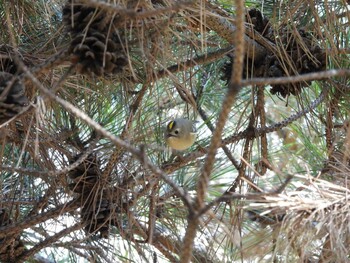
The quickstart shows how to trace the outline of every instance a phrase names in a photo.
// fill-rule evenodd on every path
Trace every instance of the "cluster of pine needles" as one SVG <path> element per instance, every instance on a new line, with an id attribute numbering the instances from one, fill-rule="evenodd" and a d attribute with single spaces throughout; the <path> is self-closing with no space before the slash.
<path id="1" fill-rule="evenodd" d="M 132 260 L 178 262 L 183 252 L 184 237 L 195 199 L 198 181 L 223 100 L 226 96 L 235 63 L 235 8 L 220 1 L 130 1 L 59 0 L 50 2 L 50 8 L 39 1 L 21 1 L 21 8 L 9 3 L 0 3 L 2 26 L 0 53 L 0 168 L 1 175 L 0 214 L 0 260 L 6 262 L 23 262 L 29 259 L 45 262 L 39 256 L 63 249 L 76 258 L 80 257 L 92 262 L 101 260 L 107 262 Z M 345 150 L 349 143 L 347 118 L 348 104 L 346 75 L 337 74 L 338 79 L 324 78 L 326 68 L 346 68 L 346 48 L 342 49 L 334 44 L 333 37 L 339 44 L 347 29 L 347 7 L 344 1 L 331 10 L 320 4 L 310 4 L 303 1 L 285 1 L 277 10 L 272 1 L 264 1 L 266 16 L 257 8 L 260 4 L 245 0 L 250 7 L 245 14 L 245 49 L 242 78 L 249 87 L 241 90 L 228 119 L 206 193 L 205 212 L 199 217 L 198 232 L 192 252 L 194 262 L 217 262 L 240 260 L 330 262 L 344 262 L 349 259 L 350 235 L 350 210 L 348 177 L 350 166 Z M 163 139 L 163 130 L 167 122 L 178 115 L 199 120 L 197 144 L 178 158 L 172 159 Z M 288 164 L 275 164 L 292 169 L 293 174 L 278 191 L 266 191 L 258 185 L 262 177 L 278 188 L 277 173 L 274 169 L 274 156 L 286 160 Z M 290 152 L 312 162 L 313 176 L 308 171 L 301 174 L 297 161 L 290 157 Z M 260 79 L 280 80 L 270 85 Z M 303 17 L 314 18 L 312 26 Z M 288 137 L 291 131 L 299 138 Z M 288 82 L 285 77 L 296 78 Z"/>

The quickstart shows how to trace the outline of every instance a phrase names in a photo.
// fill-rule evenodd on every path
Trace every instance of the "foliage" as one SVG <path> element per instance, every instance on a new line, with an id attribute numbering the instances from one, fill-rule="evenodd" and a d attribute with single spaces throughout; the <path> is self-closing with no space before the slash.
<path id="1" fill-rule="evenodd" d="M 348 187 L 349 154 L 348 87 L 349 65 L 348 6 L 345 2 L 265 1 L 211 1 L 128 1 L 58 0 L 26 1 L 0 1 L 1 36 L 0 49 L 0 156 L 1 193 L 0 202 L 0 262 L 116 262 L 188 262 L 187 253 L 193 262 L 231 262 L 244 260 L 260 262 L 346 262 L 350 257 L 348 249 L 350 245 Z M 197 128 L 197 142 L 189 149 L 174 157 L 164 142 L 164 126 L 176 116 L 195 120 Z M 243 15 L 240 8 L 244 2 L 247 9 Z"/>

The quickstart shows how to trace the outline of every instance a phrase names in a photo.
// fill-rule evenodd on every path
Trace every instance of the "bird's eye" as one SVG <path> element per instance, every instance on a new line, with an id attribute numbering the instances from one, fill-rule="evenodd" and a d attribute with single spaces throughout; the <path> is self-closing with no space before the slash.
<path id="1" fill-rule="evenodd" d="M 180 132 L 177 130 L 175 130 L 174 133 L 177 134 Z"/>

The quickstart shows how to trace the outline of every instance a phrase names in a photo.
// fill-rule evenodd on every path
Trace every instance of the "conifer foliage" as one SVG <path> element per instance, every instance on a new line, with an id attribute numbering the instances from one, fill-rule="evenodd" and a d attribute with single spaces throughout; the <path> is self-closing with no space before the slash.
<path id="1" fill-rule="evenodd" d="M 178 262 L 347 262 L 349 258 L 350 237 L 349 174 L 350 169 L 349 90 L 349 15 L 347 1 L 266 1 L 96 0 L 64 0 L 34 1 L 25 0 L 0 2 L 0 262 L 7 262 Z M 197 127 L 196 143 L 182 152 L 171 151 L 164 140 L 165 126 L 176 117 L 190 119 Z M 174 136 L 182 134 L 180 128 Z"/>

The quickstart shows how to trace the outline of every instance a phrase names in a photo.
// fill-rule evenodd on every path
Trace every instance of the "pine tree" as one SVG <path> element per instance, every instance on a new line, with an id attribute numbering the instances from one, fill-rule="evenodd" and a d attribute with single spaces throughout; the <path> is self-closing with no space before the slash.
<path id="1" fill-rule="evenodd" d="M 346 1 L 185 1 L 145 0 L 141 1 L 63 0 L 39 1 L 0 1 L 1 34 L 0 53 L 0 262 L 11 262 L 170 262 L 345 262 L 349 260 L 350 234 L 350 221 L 348 174 L 350 167 L 348 105 L 348 5 Z M 195 122 L 197 137 L 195 144 L 183 152 L 172 152 L 165 143 L 164 135 L 167 124 L 178 116 Z"/>

